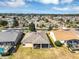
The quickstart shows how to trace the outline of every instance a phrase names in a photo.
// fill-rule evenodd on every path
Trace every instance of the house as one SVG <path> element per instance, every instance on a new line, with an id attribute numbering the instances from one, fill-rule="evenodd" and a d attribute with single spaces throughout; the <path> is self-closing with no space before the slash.
<path id="1" fill-rule="evenodd" d="M 23 34 L 23 33 L 19 31 L 15 31 L 11 30 L 13 31 L 8 31 L 0 32 L 0 53 L 1 55 L 10 53 L 15 49 L 16 51 L 17 46 L 20 42 L 22 38 Z"/>
<path id="2" fill-rule="evenodd" d="M 23 46 L 26 47 L 39 48 L 48 48 L 52 47 L 52 46 L 45 32 L 30 32 L 32 33 L 28 33 L 28 35 L 26 34 L 22 41 Z"/>
<path id="3" fill-rule="evenodd" d="M 56 40 L 63 41 L 65 41 L 75 39 L 79 39 L 79 37 L 76 33 L 76 32 L 70 29 L 65 30 L 63 29 L 60 29 L 52 31 Z"/>
<path id="4" fill-rule="evenodd" d="M 75 51 L 79 50 L 79 37 L 78 32 L 74 31 L 76 30 L 68 29 L 60 29 L 56 30 L 50 31 L 54 34 L 49 36 L 52 36 L 53 40 L 54 38 L 54 43 L 56 41 L 60 41 L 60 42 L 65 44 L 65 46 L 67 46 L 71 51 Z M 51 34 L 51 33 L 50 32 L 50 34 Z"/>
<path id="5" fill-rule="evenodd" d="M 74 51 L 79 51 L 79 40 L 73 39 L 74 40 L 69 40 L 67 41 L 68 47 L 69 47 L 71 51 L 76 52 Z"/>

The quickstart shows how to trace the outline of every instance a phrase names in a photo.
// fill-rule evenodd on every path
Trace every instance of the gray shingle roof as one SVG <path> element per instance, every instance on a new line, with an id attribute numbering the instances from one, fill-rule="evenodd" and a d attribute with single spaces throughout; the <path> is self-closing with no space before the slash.
<path id="1" fill-rule="evenodd" d="M 50 42 L 45 32 L 33 32 L 29 33 L 29 36 L 28 37 L 23 39 L 22 42 L 23 43 L 27 43 L 40 44 L 50 44 Z M 27 35 L 27 34 L 26 33 L 26 35 Z"/>
<path id="2" fill-rule="evenodd" d="M 9 32 L 0 32 L 0 42 L 13 42 L 17 41 L 18 36 L 20 35 L 21 37 L 20 32 L 12 31 Z"/>

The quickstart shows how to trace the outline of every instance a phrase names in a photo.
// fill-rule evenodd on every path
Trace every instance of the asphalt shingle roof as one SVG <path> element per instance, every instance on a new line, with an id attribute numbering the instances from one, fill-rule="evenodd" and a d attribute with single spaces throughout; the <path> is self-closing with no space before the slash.
<path id="1" fill-rule="evenodd" d="M 40 44 L 50 44 L 50 42 L 45 32 L 33 32 L 29 33 L 29 36 L 28 37 L 23 39 L 22 42 L 23 43 L 27 43 Z M 27 36 L 27 35 L 28 34 L 24 35 Z"/>
<path id="2" fill-rule="evenodd" d="M 15 42 L 17 39 L 20 33 L 20 32 L 11 31 L 9 32 L 0 32 L 0 42 Z"/>

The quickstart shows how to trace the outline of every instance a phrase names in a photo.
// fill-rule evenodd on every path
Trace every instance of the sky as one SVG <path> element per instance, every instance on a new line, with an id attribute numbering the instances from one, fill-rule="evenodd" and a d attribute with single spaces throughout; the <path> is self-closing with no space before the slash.
<path id="1" fill-rule="evenodd" d="M 29 14 L 33 13 L 38 14 L 79 14 L 79 0 L 0 0 L 0 13 L 22 13 L 27 14 L 25 13 Z"/>

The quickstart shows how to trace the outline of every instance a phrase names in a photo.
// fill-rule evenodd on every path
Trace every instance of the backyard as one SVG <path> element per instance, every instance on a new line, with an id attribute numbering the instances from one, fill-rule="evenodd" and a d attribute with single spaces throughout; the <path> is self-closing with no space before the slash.
<path id="1" fill-rule="evenodd" d="M 17 52 L 13 54 L 13 55 L 8 58 L 11 59 L 78 59 L 79 58 L 79 54 L 77 53 L 72 53 L 65 47 L 54 48 L 48 49 L 35 49 L 29 48 L 25 48 L 21 46 L 20 47 Z"/>

